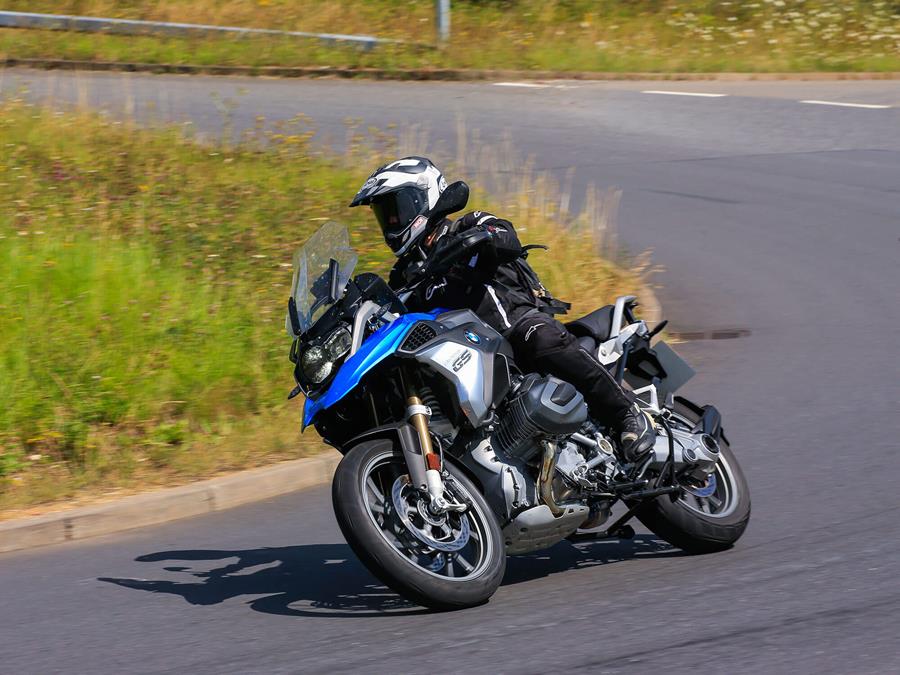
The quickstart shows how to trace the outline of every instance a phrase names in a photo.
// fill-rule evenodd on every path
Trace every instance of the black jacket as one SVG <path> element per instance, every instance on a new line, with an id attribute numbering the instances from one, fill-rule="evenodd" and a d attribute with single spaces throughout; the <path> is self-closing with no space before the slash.
<path id="1" fill-rule="evenodd" d="M 552 299 L 540 283 L 537 276 L 524 259 L 523 248 L 511 223 L 486 212 L 476 211 L 467 214 L 451 225 L 448 221 L 439 226 L 435 240 L 428 243 L 427 256 L 439 256 L 441 252 L 441 240 L 475 228 L 490 232 L 492 236 L 469 260 L 456 264 L 447 272 L 419 286 L 406 303 L 410 311 L 424 311 L 436 308 L 457 309 L 470 308 L 483 320 L 500 333 L 506 333 L 525 315 L 538 311 L 547 311 Z M 404 285 L 409 267 L 414 262 L 412 257 L 404 256 L 396 262 L 389 279 L 390 286 L 396 289 Z"/>

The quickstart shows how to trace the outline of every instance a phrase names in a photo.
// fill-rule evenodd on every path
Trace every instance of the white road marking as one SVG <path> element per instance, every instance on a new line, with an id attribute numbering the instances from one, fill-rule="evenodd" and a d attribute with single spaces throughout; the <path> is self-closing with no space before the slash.
<path id="1" fill-rule="evenodd" d="M 533 83 L 525 82 L 495 82 L 494 86 L 514 87 L 533 88 L 547 88 L 551 85 Z"/>
<path id="2" fill-rule="evenodd" d="M 817 100 L 802 100 L 801 103 L 845 107 L 871 109 L 886 109 L 892 107 L 889 105 L 852 103 Z"/>
<path id="3" fill-rule="evenodd" d="M 715 93 L 686 92 L 680 91 L 656 90 L 645 90 L 641 93 L 648 94 L 667 95 L 686 96 L 716 98 L 729 96 L 727 94 Z"/>

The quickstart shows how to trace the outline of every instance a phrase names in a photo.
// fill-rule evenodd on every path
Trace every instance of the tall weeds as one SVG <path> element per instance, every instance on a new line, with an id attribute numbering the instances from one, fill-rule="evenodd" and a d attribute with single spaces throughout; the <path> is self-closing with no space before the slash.
<path id="1" fill-rule="evenodd" d="M 0 104 L 0 359 L 0 511 L 75 496 L 164 484 L 317 451 L 315 434 L 299 435 L 299 404 L 283 400 L 292 386 L 283 321 L 292 253 L 324 220 L 335 219 L 348 223 L 361 258 L 359 269 L 387 272 L 391 260 L 369 212 L 344 207 L 372 168 L 401 150 L 388 134 L 352 144 L 348 155 L 337 158 L 311 145 L 311 125 L 302 117 L 275 125 L 260 124 L 237 143 L 198 143 L 187 128 L 146 129 L 84 112 L 55 113 L 14 100 Z M 467 155 L 477 166 L 458 166 L 451 171 L 463 177 L 476 168 L 492 190 L 476 192 L 473 204 L 513 219 L 527 240 L 552 245 L 550 253 L 535 253 L 533 260 L 555 293 L 587 310 L 604 298 L 640 286 L 639 274 L 598 256 L 599 245 L 612 252 L 609 224 L 616 193 L 596 193 L 593 204 L 580 217 L 568 212 L 566 191 L 549 178 L 530 171 L 510 172 L 514 160 L 508 149 Z"/>

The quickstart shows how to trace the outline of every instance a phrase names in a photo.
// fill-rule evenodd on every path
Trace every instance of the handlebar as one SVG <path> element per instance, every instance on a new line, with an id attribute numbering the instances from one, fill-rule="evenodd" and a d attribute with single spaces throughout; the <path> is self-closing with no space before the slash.
<path id="1" fill-rule="evenodd" d="M 417 277 L 413 278 L 407 285 L 397 291 L 398 295 L 402 293 L 412 291 L 421 284 L 433 277 L 448 271 L 454 265 L 469 256 L 484 243 L 493 238 L 492 234 L 485 230 L 475 230 L 456 236 L 442 247 L 437 248 L 432 254 L 426 264 L 422 266 Z"/>

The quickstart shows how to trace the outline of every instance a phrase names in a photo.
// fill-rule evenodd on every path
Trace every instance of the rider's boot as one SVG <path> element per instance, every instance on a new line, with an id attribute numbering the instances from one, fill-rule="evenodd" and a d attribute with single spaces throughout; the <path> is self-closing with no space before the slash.
<path id="1" fill-rule="evenodd" d="M 638 404 L 633 404 L 626 409 L 620 420 L 618 426 L 620 434 L 620 445 L 624 459 L 629 462 L 634 462 L 640 458 L 653 447 L 656 439 L 656 433 L 651 418 L 639 408 Z"/>

